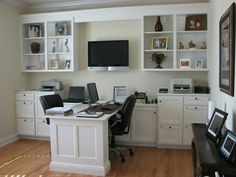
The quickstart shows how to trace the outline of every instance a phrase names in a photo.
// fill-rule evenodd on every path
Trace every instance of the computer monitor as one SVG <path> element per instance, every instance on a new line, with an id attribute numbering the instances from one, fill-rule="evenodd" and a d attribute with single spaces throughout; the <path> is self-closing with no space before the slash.
<path id="1" fill-rule="evenodd" d="M 68 98 L 69 99 L 73 99 L 84 100 L 84 87 L 75 86 L 71 86 L 73 87 L 70 87 Z"/>
<path id="2" fill-rule="evenodd" d="M 97 102 L 98 100 L 99 102 L 99 98 L 97 90 L 96 85 L 95 83 L 89 83 L 87 84 L 88 96 L 88 100 L 89 104 L 92 104 Z"/>

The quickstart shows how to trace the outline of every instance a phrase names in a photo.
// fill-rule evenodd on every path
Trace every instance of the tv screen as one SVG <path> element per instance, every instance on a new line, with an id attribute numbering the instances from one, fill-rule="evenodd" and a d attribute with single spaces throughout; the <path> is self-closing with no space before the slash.
<path id="1" fill-rule="evenodd" d="M 91 67 L 91 66 L 94 67 L 121 66 L 128 66 L 129 64 L 129 51 L 128 53 L 129 45 L 129 41 L 127 40 L 114 40 L 112 41 L 89 41 L 88 44 L 88 66 Z"/>

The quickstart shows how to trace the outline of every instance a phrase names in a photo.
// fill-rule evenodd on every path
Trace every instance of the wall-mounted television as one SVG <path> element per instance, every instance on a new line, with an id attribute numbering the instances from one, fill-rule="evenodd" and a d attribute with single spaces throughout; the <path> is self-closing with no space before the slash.
<path id="1" fill-rule="evenodd" d="M 88 70 L 91 71 L 125 71 L 129 69 L 129 41 L 127 40 L 111 40 L 107 41 L 88 41 Z"/>

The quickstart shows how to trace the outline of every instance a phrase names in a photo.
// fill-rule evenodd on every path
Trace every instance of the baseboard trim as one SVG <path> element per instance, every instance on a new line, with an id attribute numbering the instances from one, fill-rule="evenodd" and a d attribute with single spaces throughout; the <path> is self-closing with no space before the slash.
<path id="1" fill-rule="evenodd" d="M 0 138 L 0 147 L 4 146 L 8 144 L 17 140 L 18 140 L 18 136 L 15 132 L 15 134 L 12 134 L 7 136 L 3 138 Z"/>
<path id="2" fill-rule="evenodd" d="M 50 170 L 55 171 L 66 172 L 73 173 L 77 173 L 89 175 L 104 176 L 107 174 L 110 169 L 110 161 L 108 161 L 108 162 L 103 165 L 105 166 L 97 166 L 89 165 L 71 164 L 67 163 L 51 162 L 50 165 Z"/>

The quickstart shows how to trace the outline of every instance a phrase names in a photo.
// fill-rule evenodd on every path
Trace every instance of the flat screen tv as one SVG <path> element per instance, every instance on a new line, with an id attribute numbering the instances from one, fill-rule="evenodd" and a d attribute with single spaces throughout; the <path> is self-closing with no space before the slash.
<path id="1" fill-rule="evenodd" d="M 129 41 L 127 40 L 111 40 L 109 41 L 89 41 L 88 44 L 88 70 L 93 71 L 124 71 L 129 69 Z"/>

